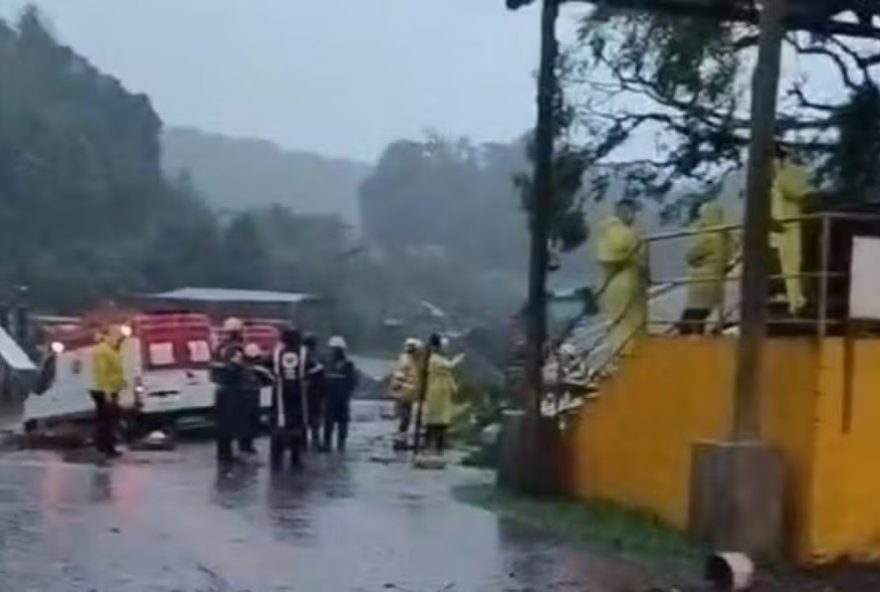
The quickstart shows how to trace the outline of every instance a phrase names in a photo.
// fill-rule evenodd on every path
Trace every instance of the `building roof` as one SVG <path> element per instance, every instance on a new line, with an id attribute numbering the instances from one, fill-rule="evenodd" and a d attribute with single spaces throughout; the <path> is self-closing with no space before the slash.
<path id="1" fill-rule="evenodd" d="M 148 296 L 146 297 L 166 300 L 214 302 L 243 303 L 252 302 L 257 303 L 296 304 L 320 299 L 316 295 L 307 293 L 296 293 L 269 291 L 214 288 L 202 288 L 189 287 Z"/>

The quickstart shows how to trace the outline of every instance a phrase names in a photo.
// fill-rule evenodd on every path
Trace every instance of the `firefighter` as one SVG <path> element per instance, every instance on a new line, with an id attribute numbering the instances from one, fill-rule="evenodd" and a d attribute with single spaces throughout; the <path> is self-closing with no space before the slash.
<path id="1" fill-rule="evenodd" d="M 235 440 L 239 440 L 239 445 L 247 449 L 247 418 L 245 414 L 245 394 L 248 388 L 246 362 L 243 339 L 243 324 L 239 319 L 231 318 L 226 320 L 223 327 L 223 340 L 215 352 L 211 370 L 211 377 L 216 386 L 215 397 L 215 434 L 218 465 L 227 466 L 235 461 L 232 445 Z"/>
<path id="2" fill-rule="evenodd" d="M 609 347 L 613 356 L 629 354 L 636 338 L 644 332 L 647 314 L 647 263 L 643 240 L 635 227 L 636 215 L 635 205 L 631 200 L 623 199 L 617 203 L 614 214 L 602 223 L 597 242 L 597 259 L 604 271 L 604 284 L 601 290 L 601 309 L 609 325 Z"/>
<path id="3" fill-rule="evenodd" d="M 325 370 L 326 390 L 323 450 L 331 451 L 333 437 L 335 431 L 337 451 L 345 451 L 350 419 L 350 409 L 351 399 L 358 382 L 357 371 L 354 364 L 347 356 L 347 344 L 344 338 L 335 335 L 329 341 L 330 356 Z"/>
<path id="4" fill-rule="evenodd" d="M 257 451 L 254 445 L 254 441 L 258 435 L 260 428 L 261 392 L 264 387 L 270 386 L 275 382 L 272 374 L 265 366 L 265 360 L 260 346 L 255 343 L 248 343 L 244 349 L 244 373 L 242 379 L 242 400 L 241 405 L 243 418 L 245 422 L 242 428 L 242 433 L 238 439 L 240 452 L 247 455 L 256 455 Z"/>
<path id="5" fill-rule="evenodd" d="M 394 445 L 396 449 L 405 449 L 407 445 L 407 437 L 412 419 L 413 405 L 418 392 L 419 371 L 418 358 L 423 346 L 419 340 L 410 338 L 406 340 L 402 354 L 398 360 L 391 379 L 391 393 L 396 400 L 397 414 L 399 421 L 397 435 Z"/>
<path id="6" fill-rule="evenodd" d="M 719 230 L 724 224 L 724 210 L 721 204 L 714 200 L 703 203 L 699 209 L 695 226 L 698 233 L 686 255 L 686 261 L 690 271 L 686 307 L 681 320 L 680 330 L 681 334 L 704 334 L 706 329 L 706 320 L 715 312 L 722 314 L 723 299 L 728 265 L 732 256 L 732 241 L 729 232 Z"/>
<path id="7" fill-rule="evenodd" d="M 89 391 L 95 405 L 95 429 L 94 440 L 97 451 L 108 457 L 119 456 L 116 446 L 116 436 L 120 416 L 119 395 L 127 386 L 121 349 L 125 337 L 120 327 L 110 326 L 107 331 L 99 336 L 99 341 L 92 353 L 93 388 Z"/>
<path id="8" fill-rule="evenodd" d="M 321 429 L 324 422 L 326 390 L 325 379 L 325 368 L 321 361 L 317 336 L 307 333 L 302 340 L 306 352 L 303 357 L 304 367 L 305 386 L 307 397 L 308 423 L 309 429 L 309 441 L 311 449 L 320 451 L 322 446 Z"/>
<path id="9" fill-rule="evenodd" d="M 285 454 L 289 452 L 292 466 L 299 467 L 301 460 L 301 452 L 305 449 L 308 413 L 305 392 L 305 371 L 303 358 L 305 354 L 302 338 L 298 330 L 292 327 L 285 327 L 281 333 L 281 340 L 273 355 L 273 372 L 275 380 L 273 389 L 270 422 L 270 463 L 274 470 L 282 467 Z"/>
<path id="10" fill-rule="evenodd" d="M 445 340 L 435 333 L 430 339 L 428 346 L 431 350 L 430 360 L 428 364 L 428 374 L 425 401 L 424 419 L 426 427 L 425 444 L 426 448 L 441 456 L 445 452 L 448 430 L 452 417 L 454 398 L 458 390 L 458 385 L 455 377 L 454 370 L 464 357 L 460 356 L 451 360 L 445 356 Z"/>
<path id="11" fill-rule="evenodd" d="M 802 239 L 803 213 L 805 202 L 810 192 L 808 177 L 806 171 L 791 158 L 788 152 L 780 143 L 776 145 L 775 177 L 772 192 L 772 214 L 774 222 L 774 228 L 770 238 L 772 247 L 776 250 L 784 280 L 789 313 L 793 316 L 798 316 L 806 305 L 801 276 L 802 268 Z"/>

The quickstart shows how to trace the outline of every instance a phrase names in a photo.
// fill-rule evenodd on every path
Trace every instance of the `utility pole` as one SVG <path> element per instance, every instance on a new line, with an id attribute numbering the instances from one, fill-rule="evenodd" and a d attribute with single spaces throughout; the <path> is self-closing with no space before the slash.
<path id="1" fill-rule="evenodd" d="M 786 0 L 765 0 L 761 9 L 758 60 L 752 79 L 751 132 L 748 161 L 746 202 L 743 245 L 743 278 L 741 283 L 740 332 L 737 348 L 732 434 L 733 441 L 748 441 L 759 440 L 761 435 L 760 414 L 762 387 L 762 357 L 768 313 L 767 300 L 769 284 L 771 201 L 778 88 L 779 84 L 782 42 L 785 32 Z"/>
<path id="2" fill-rule="evenodd" d="M 537 93 L 537 122 L 534 139 L 534 173 L 529 216 L 531 241 L 530 250 L 528 302 L 526 312 L 527 350 L 525 377 L 528 400 L 527 412 L 535 425 L 540 415 L 540 405 L 544 388 L 543 380 L 544 348 L 547 336 L 547 292 L 546 287 L 549 258 L 548 247 L 552 184 L 551 179 L 555 136 L 554 121 L 554 99 L 558 85 L 556 67 L 559 50 L 556 29 L 560 0 L 543 0 L 541 16 L 541 49 Z M 508 7 L 515 8 L 521 4 L 508 0 Z"/>

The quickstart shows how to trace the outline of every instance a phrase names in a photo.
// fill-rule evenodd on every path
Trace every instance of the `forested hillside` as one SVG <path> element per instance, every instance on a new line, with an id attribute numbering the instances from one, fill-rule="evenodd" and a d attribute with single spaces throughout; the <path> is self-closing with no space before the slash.
<path id="1" fill-rule="evenodd" d="M 72 49 L 56 42 L 34 9 L 28 9 L 14 24 L 0 21 L 0 276 L 0 298 L 17 285 L 29 285 L 34 304 L 44 310 L 72 313 L 101 300 L 132 292 L 165 289 L 185 285 L 209 285 L 248 288 L 302 289 L 315 283 L 308 273 L 321 265 L 319 256 L 309 258 L 311 266 L 298 266 L 296 275 L 283 272 L 292 255 L 281 252 L 276 236 L 296 235 L 297 221 L 286 212 L 245 211 L 221 220 L 203 201 L 188 174 L 167 181 L 161 168 L 161 122 L 146 96 L 129 93 L 116 78 L 100 72 Z M 267 231 L 265 219 L 273 220 L 274 232 Z M 288 237 L 284 246 L 294 249 Z"/>

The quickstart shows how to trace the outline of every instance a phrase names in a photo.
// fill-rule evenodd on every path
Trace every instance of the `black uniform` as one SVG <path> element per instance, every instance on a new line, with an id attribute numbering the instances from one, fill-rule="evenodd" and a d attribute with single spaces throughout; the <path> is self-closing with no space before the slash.
<path id="1" fill-rule="evenodd" d="M 240 452 L 253 454 L 257 452 L 254 446 L 254 440 L 258 437 L 261 426 L 261 392 L 264 387 L 272 385 L 274 381 L 271 371 L 264 366 L 268 365 L 266 360 L 257 358 L 258 359 L 246 359 L 244 373 L 242 377 L 241 396 L 241 409 L 243 425 L 238 439 Z"/>
<path id="2" fill-rule="evenodd" d="M 358 382 L 357 371 L 353 363 L 343 354 L 338 354 L 327 364 L 325 373 L 326 387 L 324 437 L 324 448 L 330 450 L 335 430 L 336 434 L 337 449 L 341 450 L 345 449 L 350 419 L 350 411 L 351 399 Z"/>
<path id="3" fill-rule="evenodd" d="M 305 377 L 307 381 L 306 391 L 307 395 L 308 422 L 309 432 L 309 448 L 318 449 L 321 443 L 321 429 L 323 424 L 325 401 L 324 367 L 321 363 L 318 351 L 317 338 L 312 334 L 306 334 L 303 338 L 302 342 L 305 347 L 306 354 L 305 359 Z"/>
<path id="4" fill-rule="evenodd" d="M 276 385 L 273 389 L 270 421 L 271 433 L 271 443 L 270 460 L 273 467 L 279 467 L 283 464 L 285 451 L 290 451 L 292 465 L 299 466 L 301 452 L 305 445 L 308 413 L 308 402 L 304 394 L 306 382 L 303 360 L 305 348 L 295 345 L 281 344 L 274 353 L 273 364 Z"/>
<path id="5" fill-rule="evenodd" d="M 248 426 L 247 418 L 243 412 L 244 393 L 247 389 L 248 374 L 243 354 L 242 344 L 233 341 L 220 346 L 215 354 L 212 366 L 212 381 L 216 384 L 215 399 L 215 431 L 218 463 L 229 464 L 234 460 L 232 448 L 233 440 L 246 437 Z"/>

